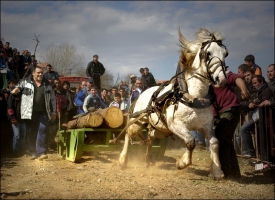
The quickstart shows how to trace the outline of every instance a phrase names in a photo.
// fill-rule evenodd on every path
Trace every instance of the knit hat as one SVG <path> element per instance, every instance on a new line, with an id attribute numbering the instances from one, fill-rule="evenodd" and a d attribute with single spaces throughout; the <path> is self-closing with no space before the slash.
<path id="1" fill-rule="evenodd" d="M 130 74 L 130 78 L 135 78 L 138 77 L 134 74 Z"/>

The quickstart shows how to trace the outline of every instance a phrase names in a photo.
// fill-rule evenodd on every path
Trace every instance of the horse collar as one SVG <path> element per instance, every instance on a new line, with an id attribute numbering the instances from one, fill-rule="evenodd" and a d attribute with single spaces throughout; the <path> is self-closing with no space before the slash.
<path id="1" fill-rule="evenodd" d="M 184 104 L 188 106 L 188 107 L 195 108 L 206 108 L 212 105 L 216 98 L 216 96 L 213 89 L 211 85 L 209 87 L 208 94 L 206 96 L 199 98 L 194 98 L 193 101 L 191 101 L 187 98 L 186 98 L 184 94 L 179 98 L 179 102 Z"/>

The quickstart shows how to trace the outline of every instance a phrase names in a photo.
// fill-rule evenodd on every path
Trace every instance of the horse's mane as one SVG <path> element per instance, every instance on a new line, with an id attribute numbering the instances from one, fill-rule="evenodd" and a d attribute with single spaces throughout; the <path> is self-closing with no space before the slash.
<path id="1" fill-rule="evenodd" d="M 213 36 L 215 36 L 216 40 L 221 40 L 222 42 L 225 38 L 221 33 L 217 31 L 213 32 L 208 31 L 207 29 L 202 28 L 194 35 L 196 35 L 196 39 L 193 41 L 188 41 L 182 34 L 180 30 L 181 29 L 178 29 L 179 39 L 180 44 L 179 45 L 181 48 L 180 58 L 178 63 L 180 67 L 187 69 L 185 70 L 191 69 L 193 61 L 194 61 L 196 55 L 200 48 L 202 44 L 203 43 L 208 41 L 212 39 Z"/>

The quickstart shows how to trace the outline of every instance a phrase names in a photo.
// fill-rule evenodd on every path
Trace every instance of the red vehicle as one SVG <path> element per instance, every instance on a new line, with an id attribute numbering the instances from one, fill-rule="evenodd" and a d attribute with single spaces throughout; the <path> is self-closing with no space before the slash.
<path id="1" fill-rule="evenodd" d="M 62 84 L 64 80 L 65 81 L 68 81 L 70 83 L 70 87 L 77 87 L 81 82 L 82 81 L 87 81 L 88 77 L 84 77 L 70 76 L 62 76 L 64 77 L 59 77 L 59 79 L 61 82 Z"/>

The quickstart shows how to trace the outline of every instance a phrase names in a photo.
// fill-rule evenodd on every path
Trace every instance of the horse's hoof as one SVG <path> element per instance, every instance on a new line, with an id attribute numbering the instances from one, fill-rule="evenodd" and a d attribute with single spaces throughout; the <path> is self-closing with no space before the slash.
<path id="1" fill-rule="evenodd" d="M 123 156 L 121 158 L 120 156 L 118 163 L 121 169 L 125 169 L 127 166 L 127 157 Z"/>
<path id="2" fill-rule="evenodd" d="M 220 181 L 224 179 L 224 177 L 223 173 L 219 176 L 213 176 L 213 174 L 211 173 L 207 176 L 210 178 L 211 178 L 216 181 Z"/>
<path id="3" fill-rule="evenodd" d="M 214 177 L 213 179 L 216 181 L 220 181 L 224 178 L 220 177 Z"/>
<path id="4" fill-rule="evenodd" d="M 119 163 L 119 167 L 122 171 L 123 170 L 127 167 L 124 165 L 120 165 Z"/>
<path id="5" fill-rule="evenodd" d="M 123 164 L 119 162 L 118 161 L 118 165 L 121 170 L 125 169 L 127 166 L 124 162 Z"/>
<path id="6" fill-rule="evenodd" d="M 176 166 L 178 170 L 180 170 L 184 169 L 190 165 L 192 164 L 190 163 L 191 164 L 186 164 L 178 160 L 176 163 Z"/>
<path id="7" fill-rule="evenodd" d="M 185 167 L 179 163 L 181 162 L 179 161 L 177 161 L 176 164 L 177 169 L 180 170 L 184 169 Z"/>

